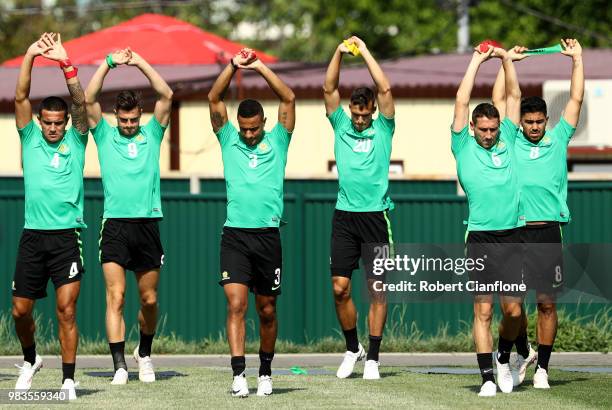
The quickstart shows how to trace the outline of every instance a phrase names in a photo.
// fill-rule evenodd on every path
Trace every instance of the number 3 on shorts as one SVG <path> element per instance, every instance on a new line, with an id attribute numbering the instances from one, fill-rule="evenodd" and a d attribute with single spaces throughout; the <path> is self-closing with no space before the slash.
<path id="1" fill-rule="evenodd" d="M 276 268 L 275 270 L 275 274 L 276 278 L 275 277 L 274 283 L 276 286 L 280 285 L 281 281 L 281 270 L 280 268 Z"/>

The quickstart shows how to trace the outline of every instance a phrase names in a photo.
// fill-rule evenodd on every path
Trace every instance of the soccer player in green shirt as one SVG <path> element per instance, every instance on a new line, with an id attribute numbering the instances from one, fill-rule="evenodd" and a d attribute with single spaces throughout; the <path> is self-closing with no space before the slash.
<path id="1" fill-rule="evenodd" d="M 59 34 L 45 33 L 26 52 L 20 69 L 15 96 L 15 113 L 17 129 L 21 140 L 25 194 L 25 225 L 20 241 L 13 283 L 12 314 L 24 356 L 24 364 L 19 369 L 19 376 L 15 386 L 15 390 L 26 391 L 30 389 L 33 376 L 42 366 L 42 359 L 36 352 L 34 335 L 35 327 L 32 312 L 36 299 L 46 298 L 46 288 L 49 278 L 53 281 L 56 293 L 56 311 L 58 322 L 62 361 L 63 383 L 62 388 L 68 392 L 69 399 L 76 399 L 74 376 L 78 336 L 76 320 L 76 306 L 83 272 L 82 245 L 80 238 L 81 229 L 86 228 L 83 218 L 83 171 L 88 133 L 85 108 L 85 97 L 77 75 L 78 69 L 72 65 L 64 48 Z M 68 106 L 64 100 L 58 97 L 48 97 L 42 100 L 38 114 L 38 126 L 32 119 L 32 109 L 29 97 L 33 62 L 38 55 L 58 62 L 63 71 L 72 101 L 72 127 L 67 129 L 69 117 Z"/>
<path id="2" fill-rule="evenodd" d="M 282 251 L 279 229 L 283 211 L 283 187 L 288 148 L 295 123 L 295 95 L 289 87 L 248 49 L 244 49 L 234 56 L 215 81 L 208 95 L 210 115 L 212 126 L 221 146 L 227 192 L 227 217 L 222 233 L 220 257 L 221 284 L 227 299 L 227 332 L 233 373 L 232 396 L 247 397 L 249 393 L 245 372 L 245 317 L 248 306 L 248 294 L 249 288 L 255 295 L 256 308 L 260 321 L 260 361 L 257 396 L 272 395 L 271 363 L 273 359 L 277 333 L 276 300 L 281 291 Z M 244 100 L 238 105 L 237 117 L 238 129 L 229 121 L 224 98 L 234 74 L 239 70 L 251 70 L 261 75 L 279 99 L 278 122 L 269 132 L 264 130 L 266 120 L 261 103 L 251 99 Z"/>
<path id="3" fill-rule="evenodd" d="M 548 365 L 558 325 L 555 298 L 556 294 L 561 291 L 563 283 L 563 261 L 561 225 L 570 222 L 570 214 L 567 204 L 567 147 L 578 123 L 584 92 L 584 70 L 582 60 L 582 49 L 577 39 L 566 39 L 561 41 L 563 48 L 562 54 L 572 57 L 572 70 L 569 100 L 559 121 L 552 129 L 545 131 L 548 119 L 546 102 L 539 97 L 524 98 L 521 104 L 521 127 L 516 144 L 516 154 L 519 173 L 519 186 L 527 223 L 521 232 L 522 242 L 533 245 L 527 247 L 524 262 L 525 277 L 529 288 L 535 288 L 538 313 L 537 324 L 537 337 L 538 341 L 537 364 L 533 382 L 535 388 L 550 388 L 548 381 Z M 536 360 L 536 354 L 527 341 L 527 318 L 523 311 L 521 332 L 515 342 L 517 349 L 517 361 L 514 365 L 516 386 L 524 380 L 527 367 Z M 493 89 L 493 102 L 500 112 L 504 112 L 505 100 L 504 71 L 500 70 Z"/>
<path id="4" fill-rule="evenodd" d="M 138 315 L 140 327 L 140 342 L 133 355 L 139 367 L 139 379 L 143 382 L 155 382 L 155 373 L 151 358 L 151 347 L 157 323 L 157 290 L 161 266 L 164 262 L 164 255 L 159 232 L 159 222 L 162 218 L 159 162 L 160 148 L 165 130 L 169 124 L 173 92 L 159 74 L 139 55 L 128 48 L 109 54 L 96 71 L 86 90 L 88 122 L 97 146 L 105 197 L 103 221 L 100 236 L 100 259 L 105 277 L 107 306 L 106 317 L 106 329 L 115 371 L 112 385 L 126 384 L 128 380 L 127 366 L 124 358 L 125 336 L 125 326 L 123 311 L 126 283 L 126 269 L 135 272 L 140 298 L 140 309 Z M 157 95 L 153 115 L 146 125 L 140 126 L 142 110 L 140 96 L 133 91 L 121 91 L 117 96 L 114 110 L 117 126 L 111 126 L 102 115 L 102 110 L 97 98 L 108 71 L 118 65 L 135 66 L 146 76 Z"/>
<path id="5" fill-rule="evenodd" d="M 504 283 L 516 284 L 520 282 L 521 265 L 520 232 L 517 228 L 525 224 L 519 200 L 518 181 L 514 153 L 520 115 L 520 90 L 512 59 L 523 58 L 521 47 L 508 51 L 490 46 L 487 52 L 474 51 L 472 58 L 457 92 L 451 134 L 451 149 L 457 163 L 458 178 L 467 196 L 469 208 L 467 247 L 468 258 L 486 258 L 485 270 L 470 272 L 470 279 L 483 283 L 494 283 L 500 280 Z M 479 366 L 483 382 L 478 396 L 494 396 L 497 390 L 493 374 L 491 322 L 493 311 L 493 295 L 489 292 L 477 292 L 474 296 L 474 319 L 473 332 Z M 500 324 L 498 353 L 495 361 L 498 372 L 497 383 L 504 393 L 512 392 L 513 382 L 509 364 L 510 351 L 519 331 L 521 312 L 521 295 L 514 292 L 499 292 L 503 316 Z M 468 123 L 470 97 L 477 72 L 481 64 L 492 57 L 501 58 L 507 88 L 505 118 L 500 123 L 500 113 L 491 103 L 481 103 L 472 111 L 472 120 Z M 468 133 L 468 124 L 474 133 L 474 138 Z"/>
<path id="6" fill-rule="evenodd" d="M 324 95 L 326 114 L 334 131 L 334 149 L 338 172 L 339 192 L 332 222 L 330 269 L 337 316 L 345 337 L 347 349 L 342 362 L 337 371 L 337 378 L 348 378 L 352 373 L 356 362 L 366 358 L 363 379 L 379 379 L 379 352 L 387 311 L 387 305 L 382 294 L 370 291 L 370 305 L 368 318 L 369 330 L 369 345 L 367 355 L 357 337 L 356 309 L 351 296 L 351 274 L 359 265 L 360 256 L 364 261 L 368 284 L 373 283 L 369 274 L 367 257 L 362 252 L 362 246 L 369 244 L 385 247 L 389 252 L 393 243 L 388 213 L 394 206 L 388 195 L 390 157 L 395 124 L 395 109 L 389 81 L 363 41 L 357 37 L 353 36 L 338 46 L 328 66 L 324 86 Z M 339 79 L 342 56 L 351 52 L 348 46 L 357 48 L 362 56 L 376 87 L 376 92 L 366 87 L 356 88 L 351 94 L 349 106 L 350 116 L 340 107 Z M 378 104 L 380 113 L 373 119 Z"/>

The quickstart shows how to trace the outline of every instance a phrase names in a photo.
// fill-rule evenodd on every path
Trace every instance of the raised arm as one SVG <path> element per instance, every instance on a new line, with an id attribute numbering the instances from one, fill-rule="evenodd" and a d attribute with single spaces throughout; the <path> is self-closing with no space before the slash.
<path id="1" fill-rule="evenodd" d="M 237 68 L 232 60 L 230 64 L 227 65 L 217 78 L 208 94 L 210 118 L 214 133 L 219 131 L 225 124 L 228 120 L 227 109 L 224 100 L 225 95 L 229 87 L 232 78 Z"/>
<path id="2" fill-rule="evenodd" d="M 452 127 L 453 131 L 458 132 L 467 126 L 469 121 L 469 103 L 477 72 L 481 64 L 485 61 L 490 58 L 493 52 L 493 47 L 490 45 L 488 51 L 484 53 L 475 50 L 472 57 L 465 74 L 459 86 L 456 96 L 454 111 L 454 117 Z"/>
<path id="3" fill-rule="evenodd" d="M 323 88 L 326 113 L 328 116 L 337 110 L 340 105 L 339 82 L 340 67 L 342 60 L 342 55 L 349 53 L 348 49 L 342 42 L 336 49 L 328 66 Z"/>
<path id="4" fill-rule="evenodd" d="M 21 65 L 16 87 L 15 96 L 15 115 L 16 125 L 19 129 L 25 127 L 32 119 L 32 109 L 29 97 L 31 81 L 31 75 L 34 59 L 46 51 L 48 51 L 50 47 L 44 44 L 41 37 L 28 48 Z"/>
<path id="5" fill-rule="evenodd" d="M 492 98 L 493 105 L 498 109 L 501 121 L 506 115 L 506 104 L 505 71 L 502 64 L 499 70 L 493 87 Z M 508 50 L 513 61 L 518 61 L 527 57 L 528 55 L 522 53 L 528 48 L 521 46 L 515 46 L 510 50 Z"/>
<path id="6" fill-rule="evenodd" d="M 584 71 L 582 59 L 582 49 L 580 43 L 575 39 L 560 40 L 564 49 L 561 53 L 572 57 L 572 73 L 570 89 L 570 99 L 565 108 L 563 115 L 564 118 L 571 126 L 576 127 L 578 123 L 584 94 Z"/>
<path id="7" fill-rule="evenodd" d="M 58 62 L 63 69 L 66 82 L 71 98 L 72 102 L 71 112 L 72 116 L 72 125 L 82 134 L 87 134 L 89 129 L 87 122 L 87 116 L 85 100 L 85 95 L 77 75 L 78 71 L 70 61 L 66 51 L 63 46 L 61 40 L 61 36 L 58 32 L 55 37 L 53 34 L 47 34 L 43 36 L 43 42 L 50 47 L 47 51 L 42 54 L 45 58 Z"/>
<path id="8" fill-rule="evenodd" d="M 155 69 L 145 60 L 135 52 L 131 50 L 131 56 L 127 63 L 129 65 L 136 66 L 147 78 L 158 97 L 154 109 L 154 115 L 158 122 L 163 126 L 167 126 L 170 120 L 171 109 L 172 105 L 173 91 Z"/>
<path id="9" fill-rule="evenodd" d="M 519 125 L 520 121 L 521 90 L 520 89 L 518 79 L 514 65 L 513 60 L 518 59 L 519 54 L 517 50 L 513 49 L 506 51 L 502 49 L 496 49 L 495 53 L 502 58 L 502 66 L 504 70 L 506 94 L 506 106 L 505 115 L 514 125 Z"/>
<path id="10" fill-rule="evenodd" d="M 278 112 L 278 120 L 288 132 L 293 132 L 295 125 L 295 96 L 292 90 L 268 67 L 264 63 L 257 59 L 256 59 L 246 64 L 239 64 L 240 68 L 253 70 L 259 73 L 266 81 L 275 94 L 276 94 L 280 101 Z"/>
<path id="11" fill-rule="evenodd" d="M 380 66 L 369 51 L 365 43 L 360 38 L 353 36 L 347 41 L 354 43 L 358 48 L 364 60 L 377 89 L 377 99 L 379 110 L 386 118 L 393 118 L 395 113 L 393 98 L 392 96 L 390 82 Z"/>
<path id="12" fill-rule="evenodd" d="M 105 78 L 111 68 L 108 61 L 109 57 L 106 58 L 108 59 L 102 62 L 94 74 L 89 83 L 85 92 L 88 124 L 89 128 L 95 128 L 102 117 L 102 108 L 97 100 Z M 110 54 L 110 62 L 113 66 L 117 65 L 126 64 L 131 55 L 128 49 L 116 51 Z"/>
<path id="13" fill-rule="evenodd" d="M 492 102 L 499 112 L 501 121 L 505 116 L 506 105 L 505 82 L 505 78 L 503 66 L 500 66 L 493 88 L 492 93 Z"/>

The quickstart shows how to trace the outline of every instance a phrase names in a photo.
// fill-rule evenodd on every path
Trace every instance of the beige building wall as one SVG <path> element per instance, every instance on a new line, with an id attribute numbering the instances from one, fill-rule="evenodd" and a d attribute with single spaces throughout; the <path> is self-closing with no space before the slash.
<path id="1" fill-rule="evenodd" d="M 452 121 L 454 100 L 435 100 L 396 100 L 396 130 L 393 143 L 392 160 L 403 160 L 404 176 L 433 177 L 453 177 L 455 173 L 455 163 L 450 150 L 450 126 Z M 286 175 L 291 178 L 324 178 L 333 176 L 328 170 L 328 161 L 334 160 L 332 128 L 326 118 L 322 101 L 306 100 L 297 102 L 297 121 L 289 151 Z M 190 102 L 181 104 L 180 117 L 181 173 L 198 174 L 209 176 L 222 176 L 222 165 L 220 148 L 212 129 L 208 115 L 208 105 L 204 102 Z M 267 119 L 266 129 L 269 130 L 276 124 L 278 104 L 265 101 L 264 108 Z M 236 124 L 237 103 L 228 103 L 228 114 L 231 121 Z M 343 106 L 348 114 L 347 101 L 343 101 Z"/>
<path id="2" fill-rule="evenodd" d="M 455 163 L 450 150 L 449 131 L 452 118 L 454 100 L 424 100 L 396 100 L 396 130 L 393 142 L 392 160 L 402 160 L 404 167 L 403 177 L 455 177 Z M 194 175 L 222 177 L 223 171 L 220 148 L 209 121 L 208 103 L 204 101 L 182 102 L 180 112 L 180 173 L 169 172 L 169 129 L 165 135 L 160 154 L 160 168 L 163 175 Z M 297 102 L 297 118 L 295 131 L 289 150 L 286 176 L 290 178 L 334 178 L 333 174 L 328 171 L 328 161 L 334 160 L 332 128 L 326 118 L 322 101 L 304 100 Z M 5 114 L 0 116 L 0 129 L 5 137 L 4 150 L 0 151 L 0 173 L 4 175 L 20 174 L 20 143 L 14 124 L 14 116 Z M 100 175 L 96 146 L 91 136 L 86 153 L 85 176 L 96 176 Z M 277 122 L 278 104 L 267 100 L 263 105 L 267 118 L 266 129 L 270 130 Z M 230 120 L 236 125 L 237 102 L 228 102 L 228 113 Z M 114 115 L 104 115 L 111 124 L 116 125 Z M 143 125 L 151 118 L 151 114 L 143 114 Z M 341 103 L 348 114 L 347 100 Z"/>

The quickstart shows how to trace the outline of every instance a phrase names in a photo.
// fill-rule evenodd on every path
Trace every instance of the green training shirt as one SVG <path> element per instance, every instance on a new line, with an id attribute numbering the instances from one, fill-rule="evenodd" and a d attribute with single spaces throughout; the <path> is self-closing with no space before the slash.
<path id="1" fill-rule="evenodd" d="M 469 133 L 467 124 L 460 132 L 456 132 L 451 128 L 451 148 L 456 161 L 457 173 L 459 181 L 467 196 L 469 208 L 468 231 L 485 231 L 510 229 L 525 225 L 525 219 L 521 207 L 514 151 L 518 128 L 507 117 L 501 122 L 497 144 L 487 150 L 479 145 Z"/>
<path id="2" fill-rule="evenodd" d="M 271 132 L 264 132 L 264 136 L 257 146 L 250 147 L 241 138 L 237 129 L 228 121 L 216 134 L 221 146 L 227 194 L 227 218 L 225 223 L 226 227 L 250 228 L 279 227 L 283 211 L 283 188 L 288 149 L 292 134 L 286 130 L 282 124 L 277 123 Z"/>
<path id="3" fill-rule="evenodd" d="M 351 212 L 369 212 L 393 209 L 393 204 L 388 195 L 389 177 L 389 167 L 395 123 L 394 118 L 387 118 L 380 114 L 372 121 L 371 126 L 360 132 L 354 129 L 351 119 L 344 111 L 341 106 L 328 117 L 334 131 L 335 140 L 334 145 L 334 151 L 337 165 L 339 188 L 336 209 Z"/>
<path id="4" fill-rule="evenodd" d="M 88 133 L 82 134 L 74 127 L 69 128 L 62 139 L 55 143 L 50 143 L 45 140 L 41 129 L 31 120 L 25 127 L 17 130 L 21 139 L 25 195 L 25 229 L 50 230 L 77 228 L 86 228 L 83 218 L 84 191 L 83 186 L 83 171 Z"/>
<path id="5" fill-rule="evenodd" d="M 95 128 L 91 129 L 97 146 L 104 191 L 104 218 L 159 218 L 163 216 L 162 212 L 160 194 L 160 171 L 159 167 L 160 147 L 166 127 L 162 126 L 153 115 L 145 126 L 141 126 L 139 132 L 131 137 L 122 136 L 117 127 L 113 127 L 102 117 Z"/>
<path id="6" fill-rule="evenodd" d="M 546 132 L 542 139 L 536 144 L 529 141 L 519 129 L 516 144 L 516 154 L 520 189 L 526 221 L 555 221 L 566 223 L 570 221 L 570 214 L 567 204 L 567 148 L 570 140 L 576 130 L 562 117 L 556 126 L 551 130 Z"/>

